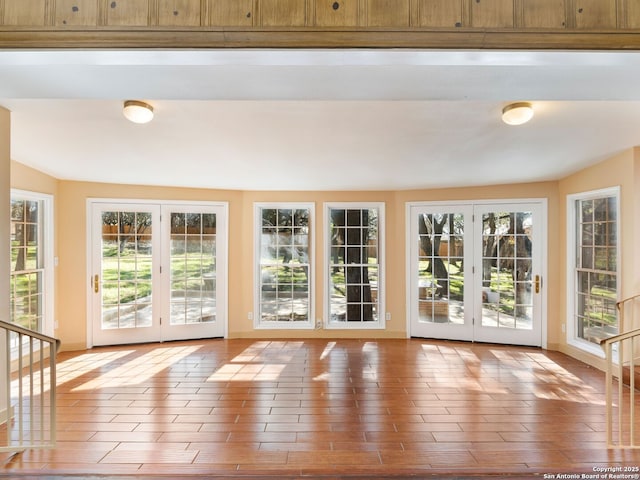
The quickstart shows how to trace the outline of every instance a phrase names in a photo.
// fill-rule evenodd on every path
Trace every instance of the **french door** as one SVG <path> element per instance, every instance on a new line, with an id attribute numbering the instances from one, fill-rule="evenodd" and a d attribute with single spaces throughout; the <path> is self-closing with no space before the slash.
<path id="1" fill-rule="evenodd" d="M 410 335 L 418 337 L 542 346 L 544 291 L 542 284 L 546 205 L 540 200 L 535 202 L 447 204 L 409 204 L 408 209 L 410 225 L 408 310 Z"/>
<path id="2" fill-rule="evenodd" d="M 225 204 L 197 204 L 114 203 L 95 201 L 90 204 L 91 233 L 90 244 L 90 345 L 106 345 L 217 337 L 224 337 L 226 330 L 226 289 L 227 209 Z"/>

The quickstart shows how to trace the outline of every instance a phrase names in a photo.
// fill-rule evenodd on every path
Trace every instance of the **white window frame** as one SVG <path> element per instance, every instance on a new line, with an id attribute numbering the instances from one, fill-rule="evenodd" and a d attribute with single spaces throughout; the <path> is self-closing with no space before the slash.
<path id="1" fill-rule="evenodd" d="M 387 316 L 385 302 L 385 241 L 386 237 L 385 228 L 385 202 L 326 202 L 324 206 L 324 283 L 324 305 L 323 328 L 339 330 L 377 330 L 386 329 Z M 377 288 L 378 320 L 369 322 L 345 322 L 331 321 L 331 227 L 330 209 L 356 209 L 360 210 L 371 209 L 377 209 L 378 213 L 378 283 Z"/>
<path id="2" fill-rule="evenodd" d="M 311 202 L 255 202 L 254 207 L 254 299 L 253 317 L 254 329 L 306 330 L 315 329 L 314 273 L 315 243 L 315 203 Z M 308 318 L 304 321 L 266 321 L 262 319 L 261 298 L 261 265 L 262 213 L 263 209 L 284 209 L 309 210 L 309 229 L 308 236 L 309 240 L 308 287 Z"/>
<path id="3" fill-rule="evenodd" d="M 55 296 L 54 287 L 54 269 L 57 259 L 54 258 L 54 225 L 53 216 L 54 206 L 53 204 L 54 200 L 53 195 L 18 189 L 11 189 L 10 196 L 11 199 L 17 198 L 26 200 L 42 202 L 41 223 L 41 239 L 44 244 L 42 249 L 43 261 L 43 299 L 42 330 L 40 333 L 50 336 L 54 336 L 54 329 L 58 327 L 55 318 L 54 300 Z"/>
<path id="4" fill-rule="evenodd" d="M 616 254 L 617 300 L 620 296 L 621 273 L 620 269 L 622 264 L 621 237 L 620 238 L 621 226 L 620 187 L 613 187 L 567 195 L 566 209 L 567 213 L 567 289 L 566 293 L 567 311 L 567 321 L 566 336 L 567 344 L 601 358 L 605 358 L 604 351 L 597 345 L 579 337 L 576 321 L 577 307 L 576 303 L 577 271 L 576 264 L 577 254 L 577 223 L 576 201 L 581 200 L 587 200 L 606 197 L 616 197 Z"/>

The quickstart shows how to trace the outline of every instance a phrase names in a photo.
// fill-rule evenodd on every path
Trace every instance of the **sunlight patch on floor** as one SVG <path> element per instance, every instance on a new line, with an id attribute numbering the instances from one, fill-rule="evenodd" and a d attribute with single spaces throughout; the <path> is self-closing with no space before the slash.
<path id="1" fill-rule="evenodd" d="M 93 379 L 73 388 L 72 391 L 79 391 L 135 385 L 144 383 L 155 375 L 188 356 L 197 351 L 200 347 L 195 347 L 165 348 L 159 348 L 131 360 L 111 370 L 104 372 L 97 378 Z"/>

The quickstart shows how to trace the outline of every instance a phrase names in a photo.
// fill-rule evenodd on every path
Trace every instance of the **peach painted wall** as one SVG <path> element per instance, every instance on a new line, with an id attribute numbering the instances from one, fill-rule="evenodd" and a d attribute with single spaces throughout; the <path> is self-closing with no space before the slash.
<path id="1" fill-rule="evenodd" d="M 0 257 L 0 320 L 9 321 L 10 309 L 10 258 L 9 254 L 10 248 L 10 235 L 9 231 L 10 219 L 10 141 L 10 132 L 11 120 L 10 113 L 7 109 L 0 107 L 0 205 L 5 205 L 0 211 L 0 251 L 5 253 Z M 6 338 L 4 331 L 0 335 L 0 424 L 5 423 L 9 417 L 8 413 L 7 394 Z"/>
<path id="2" fill-rule="evenodd" d="M 278 338 L 329 337 L 390 338 L 402 338 L 406 336 L 405 275 L 405 202 L 424 200 L 452 200 L 532 198 L 547 198 L 549 202 L 549 219 L 554 225 L 557 220 L 557 184 L 552 182 L 521 185 L 509 185 L 467 189 L 455 189 L 402 192 L 242 192 L 117 185 L 61 181 L 57 199 L 60 214 L 57 224 L 60 239 L 58 253 L 60 258 L 58 296 L 61 307 L 58 333 L 67 349 L 84 348 L 86 339 L 86 288 L 88 284 L 86 258 L 86 198 L 101 198 L 154 199 L 162 200 L 229 201 L 229 337 Z M 254 229 L 253 216 L 254 202 L 315 202 L 315 236 L 315 318 L 322 318 L 324 314 L 323 295 L 323 202 L 344 202 L 348 201 L 385 202 L 386 244 L 386 311 L 392 315 L 385 330 L 332 331 L 324 330 L 255 330 L 247 314 L 253 311 L 253 233 Z M 550 287 L 549 311 L 557 304 L 557 292 Z M 555 253 L 557 248 L 551 239 L 549 250 Z M 550 266 L 560 263 L 553 256 Z M 551 269 L 548 277 L 557 274 Z"/>
<path id="3" fill-rule="evenodd" d="M 54 225 L 56 225 L 58 216 L 57 211 L 58 207 L 56 199 L 58 187 L 58 180 L 46 174 L 15 161 L 12 161 L 10 174 L 11 184 L 11 188 L 51 195 L 53 198 L 53 217 Z M 59 314 L 58 303 L 58 295 L 54 294 L 54 322 L 57 322 Z M 57 258 L 57 247 L 58 241 L 57 239 L 58 229 L 54 227 L 54 238 L 53 255 Z M 54 292 L 55 292 L 59 283 L 58 276 L 58 268 L 56 267 L 54 271 Z M 58 331 L 54 328 L 54 336 L 58 336 Z"/>
<path id="4" fill-rule="evenodd" d="M 567 195 L 620 186 L 620 222 L 622 250 L 619 255 L 621 298 L 626 298 L 638 292 L 640 270 L 634 267 L 639 261 L 636 252 L 639 238 L 638 231 L 640 204 L 636 190 L 640 187 L 638 167 L 640 163 L 637 149 L 629 149 L 609 159 L 582 170 L 559 181 L 560 205 L 559 228 L 558 230 L 562 262 L 562 267 L 558 275 L 558 287 L 562 293 L 557 313 L 560 325 L 573 320 L 567 318 L 567 220 Z M 567 344 L 566 334 L 562 334 L 558 343 L 551 344 L 550 348 L 561 351 L 599 368 L 604 368 L 604 361 Z"/>
<path id="5" fill-rule="evenodd" d="M 387 331 L 363 332 L 308 331 L 266 330 L 254 331 L 252 320 L 248 320 L 248 313 L 253 311 L 253 212 L 254 202 L 316 202 L 316 221 L 319 225 L 322 220 L 322 205 L 324 201 L 387 201 L 387 208 L 393 212 L 393 193 L 340 193 L 334 194 L 323 192 L 246 192 L 103 184 L 61 181 L 57 201 L 60 213 L 57 224 L 60 239 L 58 252 L 59 258 L 59 276 L 58 297 L 62 305 L 60 317 L 58 334 L 63 340 L 63 348 L 70 350 L 84 348 L 86 344 L 86 311 L 87 265 L 86 236 L 87 226 L 86 199 L 91 198 L 113 198 L 204 201 L 225 201 L 229 203 L 229 337 L 280 338 L 324 336 L 353 337 L 401 337 L 405 336 L 404 323 L 391 323 Z M 316 265 L 322 266 L 322 230 L 319 226 L 316 231 Z M 316 298 L 322 299 L 322 267 L 315 271 Z M 394 219 L 387 216 L 387 236 L 395 230 Z M 316 306 L 316 317 L 322 317 L 322 300 Z M 390 260 L 403 268 L 404 258 Z"/>
<path id="6" fill-rule="evenodd" d="M 630 293 L 633 295 L 640 293 L 640 209 L 640 146 L 633 149 L 634 155 L 634 183 L 633 188 L 634 192 L 633 205 L 633 221 L 634 219 L 633 250 L 634 254 L 633 271 L 635 273 L 635 277 L 632 282 L 633 286 Z"/>
<path id="7" fill-rule="evenodd" d="M 547 291 L 547 345 L 554 344 L 559 340 L 560 328 L 557 324 L 557 310 L 561 293 L 558 289 L 557 280 L 561 264 L 564 260 L 561 256 L 557 235 L 559 194 L 557 182 L 538 182 L 534 183 L 499 185 L 484 187 L 453 188 L 418 191 L 420 190 L 397 192 L 398 208 L 404 209 L 407 202 L 447 201 L 500 200 L 531 199 L 547 199 L 547 250 L 548 256 L 546 260 L 547 276 L 542 280 L 546 283 Z M 406 283 L 405 278 L 402 278 L 402 287 L 404 290 Z"/>
<path id="8" fill-rule="evenodd" d="M 46 174 L 15 161 L 11 161 L 11 188 L 20 189 L 40 193 L 48 194 L 56 197 L 58 186 L 58 180 Z"/>
<path id="9" fill-rule="evenodd" d="M 253 192 L 244 192 L 243 201 L 242 234 L 242 249 L 245 254 L 240 268 L 243 280 L 241 305 L 242 309 L 236 317 L 231 316 L 230 331 L 234 336 L 249 338 L 315 338 L 319 337 L 350 338 L 405 338 L 404 309 L 404 297 L 399 295 L 398 281 L 404 273 L 405 262 L 402 250 L 398 250 L 396 240 L 398 231 L 404 228 L 404 214 L 397 216 L 395 193 L 391 192 L 362 191 L 358 192 Z M 325 313 L 323 269 L 325 252 L 323 247 L 324 237 L 323 209 L 325 202 L 383 202 L 385 206 L 385 222 L 386 244 L 385 250 L 386 284 L 386 311 L 392 314 L 391 321 L 387 321 L 385 330 L 265 330 L 254 330 L 253 321 L 248 319 L 248 313 L 253 311 L 253 281 L 254 277 L 253 258 L 253 244 L 254 226 L 253 211 L 255 202 L 313 202 L 315 206 L 315 270 L 314 274 L 315 308 L 315 319 L 322 319 Z"/>
<path id="10" fill-rule="evenodd" d="M 568 347 L 562 328 L 566 315 L 566 194 L 614 185 L 623 185 L 622 199 L 623 221 L 633 227 L 623 228 L 624 256 L 638 266 L 640 259 L 632 253 L 640 234 L 640 227 L 628 216 L 640 211 L 640 194 L 635 192 L 634 185 L 640 185 L 639 170 L 632 167 L 640 163 L 639 151 L 629 150 L 616 157 L 572 175 L 561 181 L 482 187 L 380 192 L 285 192 L 229 191 L 105 184 L 54 180 L 23 166 L 18 166 L 12 179 L 15 187 L 36 191 L 35 187 L 54 188 L 59 262 L 56 288 L 59 328 L 57 332 L 66 350 L 81 349 L 86 346 L 86 290 L 88 286 L 86 240 L 86 198 L 106 198 L 211 201 L 224 201 L 229 203 L 229 337 L 276 338 L 331 337 L 401 338 L 406 336 L 406 203 L 425 201 L 467 201 L 487 199 L 548 199 L 547 313 L 548 348 L 562 351 L 594 364 L 594 359 Z M 247 313 L 253 312 L 253 214 L 254 202 L 315 202 L 315 318 L 323 318 L 323 202 L 345 202 L 349 201 L 385 202 L 386 236 L 386 311 L 392 315 L 385 330 L 354 331 L 324 330 L 254 330 Z M 624 275 L 625 284 L 638 285 L 640 280 L 626 269 Z"/>
<path id="11" fill-rule="evenodd" d="M 142 200 L 225 201 L 229 203 L 229 218 L 241 219 L 243 214 L 241 206 L 243 193 L 233 191 L 137 186 L 65 181 L 60 181 L 57 199 L 59 216 L 56 224 L 59 241 L 58 254 L 59 258 L 57 295 L 60 305 L 58 336 L 63 340 L 63 349 L 74 350 L 85 348 L 87 336 L 87 290 L 89 283 L 87 268 L 87 198 L 100 198 Z M 240 221 L 231 221 L 229 228 L 229 292 L 230 290 L 229 307 L 230 313 L 239 311 L 238 300 L 242 282 L 239 271 L 232 266 L 240 264 L 242 259 Z"/>

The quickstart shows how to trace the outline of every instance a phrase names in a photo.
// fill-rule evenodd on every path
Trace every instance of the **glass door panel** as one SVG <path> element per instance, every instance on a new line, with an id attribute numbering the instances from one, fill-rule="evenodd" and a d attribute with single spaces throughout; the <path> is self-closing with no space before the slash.
<path id="1" fill-rule="evenodd" d="M 481 305 L 478 310 L 478 328 L 475 336 L 478 340 L 525 345 L 541 345 L 541 311 L 540 304 L 541 254 L 540 223 L 541 209 L 539 204 L 510 205 L 481 205 L 476 207 L 476 218 L 482 223 L 477 225 L 477 241 L 481 248 L 482 253 L 477 260 L 480 275 L 477 280 L 481 293 Z"/>
<path id="2" fill-rule="evenodd" d="M 168 324 L 163 327 L 163 340 L 170 340 L 224 336 L 224 320 L 220 321 L 219 314 L 219 275 L 225 278 L 224 263 L 218 258 L 219 244 L 225 242 L 224 208 L 216 206 L 180 205 L 164 205 L 162 218 L 170 221 L 163 227 L 169 242 L 167 250 L 163 256 L 169 276 L 168 290 L 164 304 L 168 304 L 168 312 L 163 317 L 169 319 Z"/>
<path id="3" fill-rule="evenodd" d="M 94 263 L 92 284 L 94 312 L 93 335 L 93 345 L 100 345 L 131 343 L 160 340 L 159 321 L 155 306 L 154 253 L 159 250 L 159 245 L 153 234 L 154 227 L 159 221 L 159 209 L 152 205 L 120 205 L 94 204 L 93 215 Z"/>
<path id="4" fill-rule="evenodd" d="M 174 213 L 170 214 L 171 220 L 171 267 L 170 271 L 172 288 L 170 301 L 171 305 L 170 324 L 175 325 L 210 322 L 215 320 L 215 232 L 215 214 Z"/>
<path id="5" fill-rule="evenodd" d="M 543 308 L 542 259 L 544 233 L 543 202 L 501 204 L 409 204 L 410 232 L 410 280 L 408 299 L 411 336 L 538 346 L 542 346 L 542 312 Z"/>
<path id="6" fill-rule="evenodd" d="M 411 334 L 415 336 L 464 340 L 471 340 L 473 331 L 472 319 L 472 310 L 467 293 L 467 286 L 472 264 L 471 258 L 466 258 L 465 238 L 470 237 L 467 224 L 471 218 L 471 210 L 467 205 L 458 206 L 416 206 L 411 208 L 412 245 L 411 268 Z"/>
<path id="7" fill-rule="evenodd" d="M 106 345 L 217 337 L 225 336 L 226 329 L 226 204 L 201 205 L 119 204 L 95 202 L 91 205 L 92 241 L 91 277 L 90 281 L 91 345 Z"/>

